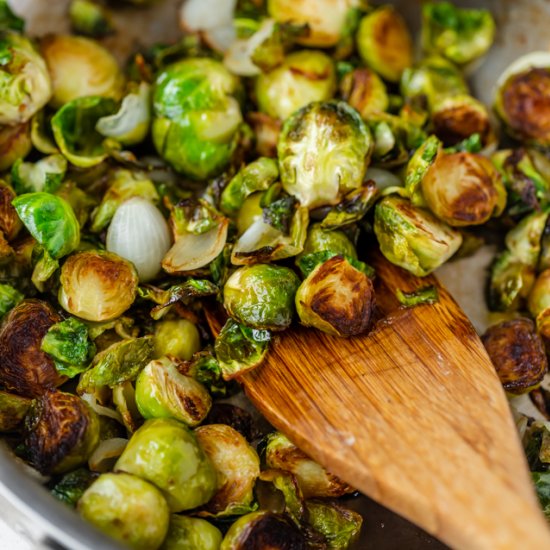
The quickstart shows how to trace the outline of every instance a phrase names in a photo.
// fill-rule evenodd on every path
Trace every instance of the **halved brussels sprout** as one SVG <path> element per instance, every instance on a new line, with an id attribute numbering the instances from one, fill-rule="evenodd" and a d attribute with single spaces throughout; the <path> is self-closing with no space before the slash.
<path id="1" fill-rule="evenodd" d="M 359 112 L 363 119 L 367 120 L 371 114 L 386 111 L 389 106 L 389 99 L 385 84 L 375 72 L 367 68 L 358 68 L 348 72 L 340 82 L 340 90 L 343 99 Z"/>
<path id="2" fill-rule="evenodd" d="M 199 444 L 194 434 L 182 424 L 172 419 L 153 419 L 148 421 L 134 433 L 122 455 L 116 463 L 115 470 L 131 473 L 151 482 L 159 488 L 167 500 L 171 511 L 178 512 L 198 507 L 209 501 L 217 490 L 217 478 L 215 469 Z"/>
<path id="3" fill-rule="evenodd" d="M 29 39 L 17 33 L 0 29 L 0 57 L 2 61 L 0 67 L 0 125 L 17 125 L 28 121 L 32 116 L 46 105 L 50 99 L 52 92 L 52 85 L 46 64 Z"/>
<path id="4" fill-rule="evenodd" d="M 22 124 L 6 126 L 0 126 L 0 172 L 9 169 L 17 160 L 25 158 L 29 154 L 32 149 L 32 145 L 30 129 L 30 123 L 28 122 Z"/>
<path id="5" fill-rule="evenodd" d="M 178 171 L 199 181 L 218 174 L 226 167 L 237 144 L 239 127 L 242 121 L 240 106 L 234 95 L 238 93 L 239 81 L 221 63 L 207 58 L 189 58 L 170 66 L 160 73 L 157 79 L 153 99 L 155 117 L 153 123 L 153 140 L 158 153 Z"/>
<path id="6" fill-rule="evenodd" d="M 157 359 L 167 355 L 172 356 L 180 360 L 189 361 L 195 353 L 200 350 L 200 337 L 199 332 L 195 324 L 186 319 L 176 318 L 178 319 L 167 319 L 160 321 L 155 324 L 155 332 L 154 336 L 155 348 L 155 355 Z"/>
<path id="7" fill-rule="evenodd" d="M 68 312 L 85 320 L 97 322 L 110 320 L 120 316 L 132 305 L 136 296 L 138 281 L 137 273 L 132 264 L 113 253 L 97 250 L 89 250 L 71 255 L 62 266 L 60 277 L 61 286 L 58 297 L 60 305 Z"/>
<path id="8" fill-rule="evenodd" d="M 464 152 L 450 154 L 439 154 L 427 171 L 421 181 L 422 194 L 428 206 L 437 217 L 452 226 L 480 225 L 486 222 L 493 216 L 500 216 L 506 204 L 506 192 L 499 173 L 489 159 L 481 155 Z"/>
<path id="9" fill-rule="evenodd" d="M 529 318 L 517 318 L 490 327 L 482 337 L 483 343 L 494 365 L 503 386 L 506 391 L 513 394 L 520 394 L 527 393 L 541 382 L 548 369 L 548 365 L 543 344 L 536 332 L 535 325 Z"/>
<path id="10" fill-rule="evenodd" d="M 216 339 L 215 344 L 215 351 L 218 362 L 225 380 L 230 380 L 255 367 L 261 364 L 266 355 L 271 337 L 269 331 L 252 329 L 236 322 L 232 319 L 228 319 Z"/>
<path id="11" fill-rule="evenodd" d="M 297 197 L 301 205 L 311 208 L 328 204 L 336 204 L 346 192 L 361 186 L 366 170 L 372 147 L 372 139 L 368 129 L 357 112 L 345 102 L 334 101 L 321 103 L 312 103 L 294 113 L 285 123 L 279 138 L 278 147 L 281 181 L 286 192 Z"/>
<path id="12" fill-rule="evenodd" d="M 219 550 L 223 537 L 219 529 L 204 519 L 173 514 L 170 518 L 169 531 L 160 550 Z"/>
<path id="13" fill-rule="evenodd" d="M 160 548 L 168 530 L 170 514 L 165 500 L 160 491 L 147 481 L 125 473 L 105 473 L 100 476 L 84 493 L 78 503 L 77 509 L 80 515 L 106 534 L 136 550 L 156 550 Z"/>
<path id="14" fill-rule="evenodd" d="M 153 336 L 145 336 L 141 338 L 129 338 L 116 342 L 100 352 L 94 357 L 93 367 L 82 375 L 77 389 L 78 393 L 92 393 L 96 390 L 105 386 L 112 388 L 121 383 L 135 380 L 141 370 L 151 361 L 154 349 Z"/>
<path id="15" fill-rule="evenodd" d="M 116 108 L 116 104 L 113 99 L 97 96 L 88 96 L 71 100 L 63 105 L 52 118 L 52 127 L 55 140 L 63 155 L 74 165 L 83 168 L 89 168 L 99 164 L 107 158 L 108 153 L 104 143 L 104 137 L 95 129 L 100 118 L 112 115 Z"/>
<path id="16" fill-rule="evenodd" d="M 12 309 L 24 299 L 24 295 L 11 285 L 5 284 L 0 284 L 0 318 L 2 317 Z"/>
<path id="17" fill-rule="evenodd" d="M 296 38 L 298 43 L 308 46 L 326 48 L 336 46 L 342 37 L 350 10 L 360 6 L 359 0 L 305 0 L 297 2 L 290 0 L 268 0 L 267 7 L 269 15 L 279 23 L 291 22 L 298 25 L 307 24 L 310 32 Z"/>
<path id="18" fill-rule="evenodd" d="M 53 93 L 50 104 L 55 108 L 60 108 L 65 104 L 78 98 L 90 96 L 100 96 L 118 101 L 122 97 L 124 86 L 124 77 L 115 59 L 110 52 L 94 40 L 82 37 L 67 35 L 52 35 L 43 39 L 41 43 L 41 50 L 48 66 L 52 81 Z"/>
<path id="19" fill-rule="evenodd" d="M 0 433 L 9 432 L 14 430 L 20 427 L 27 414 L 32 402 L 30 398 L 8 393 L 0 390 Z"/>
<path id="20" fill-rule="evenodd" d="M 506 69 L 497 81 L 494 108 L 510 134 L 524 142 L 546 146 L 550 144 L 550 104 L 548 100 L 550 87 L 550 54 L 546 52 L 533 52 L 517 59 Z"/>
<path id="21" fill-rule="evenodd" d="M 54 388 L 62 384 L 66 379 L 56 371 L 54 362 L 41 348 L 42 339 L 53 325 L 61 320 L 59 316 L 48 303 L 38 300 L 25 300 L 13 308 L 4 319 L 0 332 L 0 355 L 2 359 L 0 366 L 0 384 L 6 389 L 19 395 L 36 397 L 44 393 L 48 389 Z"/>
<path id="22" fill-rule="evenodd" d="M 114 28 L 110 12 L 106 8 L 92 0 L 71 0 L 69 11 L 69 16 L 72 28 L 75 33 L 97 38 L 103 37 L 113 32 Z"/>
<path id="23" fill-rule="evenodd" d="M 20 159 L 14 163 L 11 173 L 13 186 L 18 194 L 29 192 L 46 192 L 53 193 L 58 190 L 64 179 L 67 169 L 68 164 L 66 159 L 63 155 L 55 154 L 41 159 L 37 163 L 24 162 Z"/>
<path id="24" fill-rule="evenodd" d="M 386 197 L 376 205 L 375 212 L 374 231 L 378 240 L 382 254 L 391 262 L 409 271 L 417 276 L 426 276 L 450 258 L 459 248 L 462 242 L 462 237 L 460 233 L 438 219 L 428 211 L 414 206 L 406 199 L 394 195 Z"/>
<path id="25" fill-rule="evenodd" d="M 297 312 L 303 325 L 313 327 L 336 336 L 348 337 L 358 335 L 367 331 L 370 325 L 374 307 L 374 288 L 370 279 L 362 272 L 353 267 L 344 257 L 337 255 L 317 266 L 301 284 L 297 291 L 295 300 Z"/>
<path id="26" fill-rule="evenodd" d="M 142 82 L 127 94 L 124 98 L 118 111 L 114 114 L 100 118 L 96 125 L 96 130 L 101 134 L 106 137 L 114 139 L 124 146 L 133 146 L 139 144 L 147 137 L 151 123 L 152 118 L 151 99 L 151 86 L 144 82 Z"/>
<path id="27" fill-rule="evenodd" d="M 413 59 L 413 45 L 410 33 L 402 17 L 393 6 L 381 6 L 363 17 L 360 23 L 356 38 L 359 54 L 365 63 L 385 79 L 391 82 L 398 82 L 404 70 L 412 65 Z"/>
<path id="28" fill-rule="evenodd" d="M 243 516 L 233 523 L 227 532 L 220 546 L 220 550 L 245 550 L 251 548 L 268 548 L 272 550 L 303 550 L 307 548 L 304 536 L 292 520 L 285 516 L 267 511 L 256 511 Z"/>
<path id="29" fill-rule="evenodd" d="M 255 450 L 249 445 L 244 437 L 230 426 L 223 424 L 212 424 L 199 427 L 195 431 L 196 436 L 205 453 L 210 459 L 218 475 L 218 491 L 204 507 L 207 516 L 211 514 L 218 517 L 247 514 L 255 509 L 253 491 L 256 480 L 260 473 L 260 460 Z"/>
<path id="30" fill-rule="evenodd" d="M 267 436 L 265 454 L 267 467 L 290 472 L 295 475 L 304 498 L 317 497 L 339 497 L 347 493 L 353 493 L 354 489 L 316 463 L 296 447 L 280 432 L 275 432 Z"/>
<path id="31" fill-rule="evenodd" d="M 284 120 L 297 110 L 315 101 L 325 101 L 332 98 L 336 90 L 336 76 L 334 64 L 331 58 L 323 52 L 312 50 L 303 50 L 292 53 L 285 57 L 283 64 L 269 72 L 263 73 L 256 79 L 255 88 L 255 95 L 259 110 L 273 117 Z"/>
<path id="32" fill-rule="evenodd" d="M 505 239 L 506 246 L 511 253 L 515 260 L 534 268 L 537 267 L 541 251 L 542 238 L 549 218 L 549 212 L 544 210 L 539 212 L 535 212 L 525 217 L 512 229 L 506 234 Z"/>
<path id="33" fill-rule="evenodd" d="M 34 401 L 25 420 L 24 441 L 29 457 L 29 462 L 43 474 L 56 474 L 68 472 L 85 463 L 99 442 L 99 421 L 95 412 L 78 396 L 54 390 L 48 390 Z"/>
<path id="34" fill-rule="evenodd" d="M 487 52 L 493 43 L 495 32 L 495 23 L 490 11 L 483 9 L 466 9 L 458 7 L 449 2 L 432 2 L 422 5 L 422 49 L 429 54 L 439 54 L 460 65 L 466 64 L 483 55 Z"/>
<path id="35" fill-rule="evenodd" d="M 237 269 L 230 277 L 224 287 L 224 305 L 229 314 L 239 322 L 256 329 L 284 330 L 290 325 L 294 312 L 294 297 L 299 284 L 299 279 L 291 269 L 285 267 L 267 264 L 258 264 Z"/>
<path id="36" fill-rule="evenodd" d="M 136 403 L 139 411 L 145 419 L 156 418 L 173 418 L 193 427 L 201 423 L 207 415 L 212 403 L 212 399 L 205 387 L 193 378 L 180 373 L 173 362 L 169 359 L 151 361 L 139 374 L 136 381 Z"/>
<path id="37" fill-rule="evenodd" d="M 85 468 L 80 468 L 64 475 L 54 486 L 50 492 L 55 498 L 72 508 L 76 507 L 78 501 L 91 484 L 98 476 Z"/>

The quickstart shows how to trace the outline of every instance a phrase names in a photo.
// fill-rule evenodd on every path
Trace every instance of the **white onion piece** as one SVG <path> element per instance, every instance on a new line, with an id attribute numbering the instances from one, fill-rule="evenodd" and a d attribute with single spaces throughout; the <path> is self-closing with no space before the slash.
<path id="1" fill-rule="evenodd" d="M 365 179 L 368 180 L 372 180 L 375 182 L 378 189 L 382 190 L 388 187 L 394 187 L 402 186 L 403 184 L 399 177 L 390 171 L 378 168 L 370 167 L 367 171 Z"/>
<path id="2" fill-rule="evenodd" d="M 170 247 L 171 241 L 170 232 L 166 221 L 158 209 L 149 201 L 140 197 L 133 197 L 125 202 L 117 209 L 107 232 L 106 245 L 107 250 L 115 253 L 133 263 L 137 269 L 140 281 L 145 282 L 153 278 L 160 272 L 162 259 Z"/>
<path id="3" fill-rule="evenodd" d="M 123 452 L 129 440 L 122 438 L 112 438 L 100 442 L 99 444 L 90 457 L 88 463 L 90 470 L 97 472 L 106 472 L 112 469 L 116 460 Z"/>
<path id="4" fill-rule="evenodd" d="M 218 226 L 205 233 L 198 235 L 190 233 L 185 234 L 178 237 L 175 243 L 166 255 L 162 261 L 162 268 L 169 273 L 175 273 L 195 270 L 205 266 L 216 258 L 222 251 L 226 243 L 229 221 L 224 218 Z"/>
<path id="5" fill-rule="evenodd" d="M 113 419 L 117 421 L 122 424 L 122 418 L 120 414 L 116 411 L 108 407 L 103 406 L 98 403 L 94 395 L 88 393 L 84 393 L 80 398 L 84 401 L 89 405 L 92 410 L 99 415 L 108 417 Z"/>

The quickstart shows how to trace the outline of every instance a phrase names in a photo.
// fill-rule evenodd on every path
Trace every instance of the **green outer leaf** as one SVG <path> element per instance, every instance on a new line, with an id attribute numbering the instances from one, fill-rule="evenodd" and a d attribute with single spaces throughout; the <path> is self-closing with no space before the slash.
<path id="1" fill-rule="evenodd" d="M 12 286 L 8 284 L 0 284 L 0 317 L 3 316 L 20 302 L 24 299 L 24 295 Z"/>
<path id="2" fill-rule="evenodd" d="M 60 197 L 43 192 L 23 194 L 15 198 L 12 202 L 20 218 L 31 234 L 47 251 L 53 259 L 58 259 L 68 254 L 77 248 L 80 242 L 80 230 L 78 221 L 70 205 Z"/>
<path id="3" fill-rule="evenodd" d="M 396 289 L 395 294 L 401 304 L 407 307 L 412 307 L 424 304 L 433 304 L 439 301 L 439 295 L 437 287 L 433 285 L 427 285 L 429 286 L 422 287 L 411 292 L 407 292 L 400 289 Z"/>
<path id="4" fill-rule="evenodd" d="M 550 519 L 550 472 L 535 472 L 531 473 L 534 484 L 536 493 L 538 497 L 542 510 L 546 517 Z"/>
<path id="5" fill-rule="evenodd" d="M 84 468 L 80 468 L 64 475 L 59 482 L 54 485 L 50 492 L 58 500 L 73 508 L 76 507 L 77 502 L 86 490 L 97 477 L 97 475 Z"/>
<path id="6" fill-rule="evenodd" d="M 0 30 L 4 29 L 8 29 L 20 32 L 24 32 L 25 21 L 14 14 L 11 10 L 6 0 L 0 0 Z"/>
<path id="7" fill-rule="evenodd" d="M 14 164 L 11 171 L 13 187 L 17 194 L 32 192 L 46 192 L 53 193 L 58 190 L 62 183 L 67 170 L 67 160 L 62 155 L 56 154 L 44 158 L 35 163 L 28 163 L 19 158 Z"/>
<path id="8" fill-rule="evenodd" d="M 308 276 L 318 265 L 337 255 L 343 256 L 353 267 L 362 272 L 370 278 L 374 278 L 375 274 L 375 269 L 363 262 L 344 254 L 331 250 L 325 250 L 306 254 L 300 257 L 296 262 L 296 264 L 300 270 L 304 278 Z"/>

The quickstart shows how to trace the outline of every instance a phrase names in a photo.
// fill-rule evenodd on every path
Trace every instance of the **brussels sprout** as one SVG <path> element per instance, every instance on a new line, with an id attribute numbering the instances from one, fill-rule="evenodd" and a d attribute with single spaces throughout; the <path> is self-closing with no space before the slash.
<path id="1" fill-rule="evenodd" d="M 204 386 L 191 377 L 181 374 L 171 360 L 166 358 L 162 360 L 155 360 L 150 362 L 139 374 L 136 381 L 136 403 L 139 411 L 144 418 L 173 418 L 193 427 L 201 423 L 207 415 L 212 403 L 211 397 Z"/>
<path id="2" fill-rule="evenodd" d="M 447 261 L 458 249 L 462 242 L 461 234 L 436 218 L 428 211 L 414 206 L 407 200 L 394 195 L 386 197 L 376 205 L 375 212 L 374 231 L 378 240 L 382 254 L 390 261 L 418 276 L 425 276 Z"/>
<path id="3" fill-rule="evenodd" d="M 24 31 L 25 24 L 24 20 L 15 15 L 10 8 L 10 7 L 6 0 L 0 0 L 0 30 L 8 29 L 20 32 Z"/>
<path id="4" fill-rule="evenodd" d="M 295 273 L 289 268 L 267 264 L 257 264 L 252 266 L 243 267 L 234 272 L 224 286 L 224 305 L 229 314 L 239 322 L 256 329 L 284 330 L 290 325 L 294 312 L 294 296 L 299 285 L 299 280 Z"/>
<path id="5" fill-rule="evenodd" d="M 215 346 L 216 357 L 219 363 L 224 379 L 229 380 L 261 364 L 268 350 L 268 346 L 271 339 L 270 333 L 265 330 L 258 330 L 249 328 L 236 322 L 229 318 L 216 339 Z"/>
<path id="6" fill-rule="evenodd" d="M 49 69 L 53 86 L 52 107 L 59 108 L 65 104 L 79 98 L 90 96 L 100 96 L 118 101 L 122 97 L 124 86 L 124 78 L 116 61 L 109 51 L 93 40 L 82 37 L 66 35 L 52 35 L 43 39 L 41 43 L 41 50 Z"/>
<path id="7" fill-rule="evenodd" d="M 282 65 L 267 73 L 263 73 L 256 79 L 255 94 L 259 110 L 273 117 L 284 120 L 296 111 L 312 102 L 330 100 L 336 91 L 336 77 L 334 64 L 330 57 L 322 52 L 313 50 L 304 50 L 289 54 L 285 59 Z"/>
<path id="8" fill-rule="evenodd" d="M 229 426 L 222 424 L 212 424 L 199 427 L 195 431 L 197 439 L 214 466 L 218 476 L 218 491 L 207 504 L 204 508 L 205 512 L 219 517 L 235 515 L 243 515 L 256 509 L 253 490 L 256 480 L 260 473 L 260 461 L 256 452 L 247 442 L 241 434 Z"/>
<path id="9" fill-rule="evenodd" d="M 357 253 L 354 245 L 347 235 L 343 231 L 327 229 L 323 227 L 322 223 L 314 223 L 308 229 L 307 238 L 305 242 L 304 249 L 302 254 L 305 255 L 323 251 L 330 251 L 337 255 L 346 256 L 353 259 L 357 259 Z"/>
<path id="10" fill-rule="evenodd" d="M 296 447 L 282 434 L 278 432 L 274 432 L 266 437 L 265 459 L 268 467 L 290 472 L 296 476 L 301 491 L 305 498 L 316 497 L 330 497 L 335 498 L 354 491 L 354 489 L 326 470 L 303 453 Z"/>
<path id="11" fill-rule="evenodd" d="M 165 500 L 159 490 L 143 479 L 124 473 L 115 474 L 111 473 L 105 473 L 100 476 L 84 493 L 78 503 L 77 509 L 80 515 L 106 534 L 136 550 L 156 550 L 160 547 L 168 531 L 170 514 Z"/>
<path id="12" fill-rule="evenodd" d="M 493 43 L 495 32 L 495 23 L 490 11 L 483 9 L 466 9 L 458 7 L 449 2 L 435 2 L 422 5 L 422 47 L 427 54 L 439 54 L 457 64 L 466 64 L 483 55 L 487 52 Z"/>
<path id="13" fill-rule="evenodd" d="M 393 6 L 382 6 L 363 17 L 360 23 L 356 38 L 357 42 L 358 52 L 365 63 L 385 79 L 391 82 L 398 82 L 404 70 L 412 65 L 413 59 L 413 46 L 411 37 L 404 20 Z"/>
<path id="14" fill-rule="evenodd" d="M 48 389 L 57 387 L 66 380 L 57 372 L 53 360 L 44 352 L 40 348 L 42 340 L 50 327 L 61 320 L 56 312 L 45 302 L 37 300 L 24 300 L 11 310 L 4 319 L 0 332 L 0 355 L 2 359 L 0 366 L 0 384 L 7 390 L 23 396 L 38 396 Z"/>
<path id="15" fill-rule="evenodd" d="M 70 318 L 50 327 L 42 340 L 41 349 L 49 355 L 54 361 L 56 369 L 61 375 L 71 378 L 86 370 L 90 364 L 95 354 L 96 349 L 94 344 L 89 339 L 87 326 L 83 323 L 74 318 Z"/>
<path id="16" fill-rule="evenodd" d="M 12 203 L 16 195 L 14 191 L 11 187 L 0 180 L 0 229 L 7 241 L 12 241 L 17 235 L 22 226 L 22 224 L 17 212 Z"/>
<path id="17" fill-rule="evenodd" d="M 550 88 L 550 54 L 546 52 L 533 52 L 514 61 L 503 73 L 497 81 L 494 105 L 495 111 L 504 123 L 507 131 L 514 137 L 524 142 L 547 146 L 550 142 L 549 106 L 545 100 Z"/>
<path id="18" fill-rule="evenodd" d="M 18 194 L 30 192 L 44 192 L 54 193 L 60 186 L 65 176 L 67 169 L 67 160 L 62 155 L 56 154 L 44 158 L 35 163 L 28 163 L 21 160 L 16 161 L 13 166 L 11 171 L 13 187 Z"/>
<path id="19" fill-rule="evenodd" d="M 262 219 L 263 209 L 261 205 L 263 201 L 263 192 L 255 192 L 246 198 L 238 212 L 235 221 L 239 236 L 242 236 L 251 225 Z"/>
<path id="20" fill-rule="evenodd" d="M 82 375 L 77 389 L 78 393 L 92 393 L 96 389 L 106 386 L 111 388 L 124 382 L 135 380 L 141 370 L 151 361 L 153 354 L 153 336 L 146 336 L 141 338 L 128 338 L 113 344 L 97 354 L 93 361 L 93 367 Z"/>
<path id="21" fill-rule="evenodd" d="M 48 390 L 34 401 L 25 420 L 24 441 L 29 457 L 29 462 L 43 474 L 56 474 L 68 472 L 85 463 L 99 442 L 99 421 L 95 412 L 81 399 L 75 395 L 54 390 Z"/>
<path id="22" fill-rule="evenodd" d="M 526 318 L 517 318 L 490 327 L 482 337 L 483 343 L 494 365 L 503 386 L 506 391 L 513 394 L 521 394 L 526 393 L 541 382 L 548 369 L 546 354 L 540 337 L 536 334 L 534 322 Z"/>
<path id="23" fill-rule="evenodd" d="M 528 297 L 528 309 L 532 316 L 536 318 L 541 313 L 550 307 L 550 269 L 546 269 L 538 275 Z"/>
<path id="24" fill-rule="evenodd" d="M 10 432 L 18 428 L 22 423 L 27 414 L 32 402 L 30 398 L 20 396 L 8 393 L 0 390 L 0 433 Z"/>
<path id="25" fill-rule="evenodd" d="M 268 469 L 264 469 L 260 475 L 260 481 L 272 484 L 274 489 L 282 494 L 283 502 L 280 510 L 291 519 L 298 526 L 302 526 L 305 519 L 305 509 L 303 496 L 297 482 L 296 476 L 288 472 L 282 470 Z"/>
<path id="26" fill-rule="evenodd" d="M 223 212 L 229 215 L 235 215 L 242 207 L 246 198 L 257 191 L 264 191 L 279 178 L 279 171 L 277 161 L 272 158 L 261 157 L 242 168 L 230 181 L 223 191 L 220 200 L 220 207 Z"/>
<path id="27" fill-rule="evenodd" d="M 358 335 L 368 330 L 374 308 L 374 287 L 369 278 L 362 272 L 356 269 L 342 256 L 334 256 L 316 267 L 301 284 L 296 293 L 296 308 L 302 324 L 313 327 L 336 336 L 348 337 Z"/>
<path id="28" fill-rule="evenodd" d="M 389 106 L 389 97 L 384 83 L 376 73 L 367 68 L 358 68 L 345 75 L 340 84 L 340 91 L 343 99 L 359 112 L 362 117 L 366 120 L 374 113 L 382 112 L 387 110 Z"/>
<path id="29" fill-rule="evenodd" d="M 64 475 L 59 482 L 56 483 L 50 492 L 55 498 L 72 508 L 76 507 L 77 503 L 87 489 L 97 477 L 97 475 L 84 468 L 80 468 Z"/>
<path id="30" fill-rule="evenodd" d="M 495 258 L 490 269 L 490 278 L 488 287 L 488 302 L 489 308 L 493 311 L 510 311 L 520 309 L 523 302 L 528 296 L 535 280 L 535 271 L 534 267 L 526 264 L 516 258 L 509 250 L 505 250 Z"/>
<path id="31" fill-rule="evenodd" d="M 119 142 L 124 146 L 133 146 L 139 144 L 147 137 L 152 119 L 151 106 L 151 86 L 143 81 L 142 83 L 128 94 L 124 98 L 117 113 L 100 118 L 96 125 L 96 130 L 103 136 L 114 139 Z"/>
<path id="32" fill-rule="evenodd" d="M 426 140 L 415 152 L 407 165 L 405 175 L 405 188 L 412 203 L 416 206 L 427 206 L 421 191 L 421 183 L 427 173 L 442 151 L 442 142 L 435 136 L 431 134 Z"/>
<path id="33" fill-rule="evenodd" d="M 308 0 L 297 2 L 290 0 L 268 0 L 267 7 L 269 15 L 279 23 L 292 22 L 298 25 L 307 24 L 310 32 L 296 38 L 297 42 L 303 45 L 315 47 L 328 48 L 336 46 L 341 39 L 345 29 L 349 12 L 360 5 L 359 0 L 320 0 L 314 1 Z"/>
<path id="34" fill-rule="evenodd" d="M 550 518 L 550 472 L 532 472 L 532 477 L 536 493 L 542 510 L 544 514 L 547 518 Z"/>
<path id="35" fill-rule="evenodd" d="M 30 130 L 30 122 L 20 124 L 11 126 L 0 126 L 0 172 L 7 170 L 19 159 L 23 159 L 29 154 L 32 149 L 32 144 Z"/>
<path id="36" fill-rule="evenodd" d="M 372 140 L 368 129 L 356 111 L 345 103 L 339 102 L 311 103 L 293 114 L 285 123 L 278 142 L 278 150 L 282 183 L 285 191 L 298 198 L 301 204 L 310 208 L 339 202 L 343 194 L 360 186 L 364 177 L 372 146 Z"/>
<path id="37" fill-rule="evenodd" d="M 17 33 L 0 29 L 0 57 L 1 61 L 0 76 L 0 125 L 13 125 L 25 123 L 49 101 L 52 93 L 52 85 L 46 64 L 29 39 Z"/>
<path id="38" fill-rule="evenodd" d="M 170 516 L 170 523 L 168 533 L 160 550 L 219 550 L 223 536 L 219 529 L 204 519 L 173 514 Z"/>
<path id="39" fill-rule="evenodd" d="M 91 0 L 71 0 L 69 11 L 69 16 L 72 28 L 75 33 L 97 38 L 103 37 L 113 32 L 114 28 L 110 13 L 107 9 Z"/>
<path id="40" fill-rule="evenodd" d="M 5 284 L 0 284 L 0 317 L 2 317 L 12 309 L 24 299 L 24 295 L 11 285 Z"/>
<path id="41" fill-rule="evenodd" d="M 206 387 L 209 393 L 218 396 L 226 396 L 228 392 L 228 386 L 223 379 L 221 368 L 211 349 L 205 349 L 205 350 L 195 353 L 191 361 L 178 365 L 178 369 L 181 373 L 192 377 Z"/>
<path id="42" fill-rule="evenodd" d="M 215 470 L 193 434 L 183 424 L 171 419 L 154 419 L 146 421 L 144 425 L 135 432 L 122 455 L 116 463 L 115 470 L 131 473 L 149 481 L 157 486 L 165 496 L 172 512 L 178 512 L 201 506 L 210 500 L 217 490 L 217 479 Z"/>
<path id="43" fill-rule="evenodd" d="M 37 113 L 31 120 L 30 138 L 33 146 L 41 153 L 47 155 L 51 155 L 59 153 L 57 146 L 56 146 L 51 125 L 51 117 L 49 112 L 42 110 Z"/>
<path id="44" fill-rule="evenodd" d="M 480 225 L 486 222 L 493 216 L 497 216 L 501 214 L 506 204 L 506 192 L 499 174 L 489 159 L 481 155 L 463 152 L 450 154 L 439 154 L 427 171 L 421 181 L 421 187 L 424 198 L 428 206 L 437 217 L 452 226 Z"/>
<path id="45" fill-rule="evenodd" d="M 256 511 L 243 516 L 233 523 L 227 532 L 220 546 L 220 550 L 244 550 L 250 548 L 268 548 L 274 550 L 305 550 L 307 547 L 305 538 L 295 524 L 285 516 L 267 511 Z"/>
<path id="46" fill-rule="evenodd" d="M 107 150 L 103 144 L 104 138 L 96 129 L 96 124 L 101 118 L 112 114 L 117 106 L 112 99 L 98 96 L 90 96 L 74 99 L 65 104 L 52 118 L 52 127 L 55 140 L 63 155 L 74 165 L 83 168 L 89 168 L 99 164 L 107 158 Z"/>
<path id="47" fill-rule="evenodd" d="M 132 264 L 112 253 L 98 250 L 89 250 L 71 255 L 62 266 L 60 277 L 61 286 L 58 297 L 60 305 L 71 314 L 86 320 L 97 322 L 110 320 L 120 316 L 132 305 L 136 295 L 138 283 L 138 277 L 135 269 Z"/>
<path id="48" fill-rule="evenodd" d="M 308 523 L 313 529 L 324 537 L 328 550 L 347 550 L 358 538 L 361 530 L 363 519 L 361 515 L 334 502 L 329 502 L 318 500 L 310 500 L 305 503 L 307 513 Z"/>
<path id="49" fill-rule="evenodd" d="M 188 361 L 194 354 L 200 350 L 200 336 L 195 324 L 186 319 L 174 319 L 170 320 L 163 320 L 155 324 L 155 355 L 157 359 L 167 355 L 175 357 L 178 359 Z"/>
<path id="50" fill-rule="evenodd" d="M 237 144 L 238 132 L 242 117 L 239 104 L 233 95 L 237 93 L 239 85 L 237 78 L 230 74 L 221 63 L 210 59 L 190 58 L 170 66 L 157 77 L 153 100 L 155 117 L 153 123 L 153 140 L 158 153 L 178 171 L 195 179 L 202 180 L 218 174 L 226 167 Z"/>
<path id="51" fill-rule="evenodd" d="M 549 215 L 548 211 L 535 212 L 525 217 L 512 229 L 506 235 L 505 242 L 508 249 L 516 260 L 529 266 L 536 268 L 541 251 L 541 241 L 548 219 Z"/>
<path id="52" fill-rule="evenodd" d="M 97 233 L 101 231 L 109 224 L 117 209 L 123 202 L 130 198 L 138 196 L 148 200 L 154 203 L 158 203 L 160 199 L 158 192 L 150 179 L 144 173 L 137 171 L 132 171 L 125 169 L 118 169 L 109 174 L 108 182 L 109 186 L 102 199 L 101 203 L 98 207 L 92 214 L 92 223 L 90 229 L 93 232 Z"/>

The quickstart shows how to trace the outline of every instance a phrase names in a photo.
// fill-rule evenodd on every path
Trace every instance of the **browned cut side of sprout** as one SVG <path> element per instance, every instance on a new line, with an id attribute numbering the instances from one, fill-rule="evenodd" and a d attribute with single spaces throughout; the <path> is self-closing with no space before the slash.
<path id="1" fill-rule="evenodd" d="M 12 188 L 0 180 L 0 229 L 3 233 L 6 239 L 10 241 L 17 235 L 21 228 L 22 224 L 12 203 L 12 202 L 16 195 Z"/>

